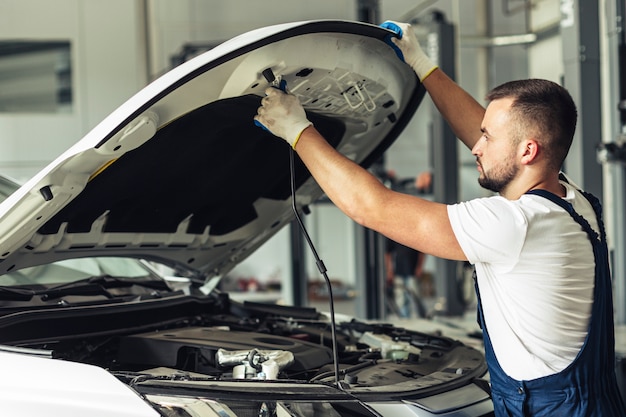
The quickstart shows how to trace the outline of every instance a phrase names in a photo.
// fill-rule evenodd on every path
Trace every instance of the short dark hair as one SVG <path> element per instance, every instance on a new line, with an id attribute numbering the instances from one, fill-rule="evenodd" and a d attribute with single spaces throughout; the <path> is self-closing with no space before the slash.
<path id="1" fill-rule="evenodd" d="M 491 90 L 486 97 L 489 101 L 506 98 L 513 98 L 512 110 L 514 109 L 516 118 L 520 123 L 520 128 L 533 129 L 539 136 L 538 140 L 541 144 L 551 167 L 560 169 L 570 149 L 577 123 L 577 111 L 576 106 L 569 92 L 563 87 L 552 81 L 540 79 L 527 79 L 507 82 Z"/>

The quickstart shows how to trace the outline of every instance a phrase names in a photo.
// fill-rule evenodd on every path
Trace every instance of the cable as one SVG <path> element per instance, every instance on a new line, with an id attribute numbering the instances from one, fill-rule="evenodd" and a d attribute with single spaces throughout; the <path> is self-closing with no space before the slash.
<path id="1" fill-rule="evenodd" d="M 338 354 L 336 334 L 336 328 L 333 296 L 331 283 L 327 273 L 326 267 L 318 255 L 299 214 L 296 205 L 295 173 L 294 160 L 295 150 L 290 146 L 290 169 L 291 187 L 292 207 L 295 217 L 315 259 L 318 269 L 325 279 L 328 289 L 329 297 L 332 343 L 333 360 L 334 364 L 335 382 L 338 388 L 343 389 L 343 385 L 340 383 Z"/>
<path id="2" fill-rule="evenodd" d="M 336 332 L 335 316 L 334 309 L 334 302 L 332 292 L 332 288 L 325 265 L 318 255 L 299 214 L 296 205 L 295 172 L 294 162 L 295 156 L 295 151 L 290 145 L 290 171 L 291 187 L 292 207 L 295 217 L 304 236 L 313 254 L 317 266 L 324 278 L 328 287 L 330 310 L 331 331 L 332 341 L 332 349 L 334 366 L 335 382 L 340 389 L 344 388 L 339 378 L 339 365 Z M 272 85 L 286 92 L 286 83 L 281 77 L 277 78 L 271 68 L 266 68 L 262 73 L 263 77 Z"/>

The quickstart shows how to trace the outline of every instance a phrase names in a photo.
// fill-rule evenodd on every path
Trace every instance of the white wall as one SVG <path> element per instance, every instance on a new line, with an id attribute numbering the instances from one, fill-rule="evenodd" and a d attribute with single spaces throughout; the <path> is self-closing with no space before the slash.
<path id="1" fill-rule="evenodd" d="M 153 76 L 158 76 L 169 67 L 169 57 L 179 52 L 182 45 L 190 43 L 219 43 L 251 30 L 270 25 L 294 21 L 321 19 L 356 19 L 356 0 L 264 0 L 260 1 L 238 0 L 225 1 L 221 0 L 147 0 L 148 6 L 150 42 L 150 71 Z"/>
<path id="2" fill-rule="evenodd" d="M 564 74 L 562 44 L 560 36 L 555 36 L 532 45 L 528 48 L 529 66 L 529 77 L 538 78 L 544 78 L 559 83 L 561 82 L 561 78 Z M 532 30 L 536 31 L 554 24 L 559 24 L 561 19 L 560 0 L 545 0 L 541 2 L 532 10 L 531 19 Z"/>
<path id="3" fill-rule="evenodd" d="M 147 75 L 145 60 L 142 2 L 138 0 L 116 0 L 98 1 L 76 0 L 0 0 L 0 40 L 70 40 L 73 86 L 73 104 L 71 112 L 59 114 L 0 114 L 0 171 L 19 180 L 28 179 L 72 144 L 78 140 L 108 114 L 146 84 Z"/>

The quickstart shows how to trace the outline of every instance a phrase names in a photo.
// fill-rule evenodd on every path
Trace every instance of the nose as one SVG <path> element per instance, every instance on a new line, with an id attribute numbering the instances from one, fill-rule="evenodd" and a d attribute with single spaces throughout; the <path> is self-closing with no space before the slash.
<path id="1" fill-rule="evenodd" d="M 477 156 L 479 156 L 479 153 L 481 153 L 481 147 L 482 135 L 481 138 L 478 139 L 474 145 L 471 151 L 472 155 Z"/>

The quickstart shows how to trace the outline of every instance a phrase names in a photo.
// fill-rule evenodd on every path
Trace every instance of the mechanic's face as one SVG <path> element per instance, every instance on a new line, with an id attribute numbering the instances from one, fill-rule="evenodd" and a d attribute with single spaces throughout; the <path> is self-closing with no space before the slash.
<path id="1" fill-rule="evenodd" d="M 479 175 L 478 181 L 481 186 L 491 191 L 501 193 L 511 182 L 516 176 L 519 170 L 516 160 L 511 129 L 512 123 L 510 113 L 510 107 L 513 101 L 512 99 L 499 99 L 491 102 L 486 109 L 481 128 L 483 133 L 473 148 L 472 153 L 476 158 Z"/>

